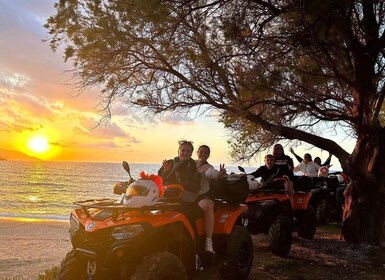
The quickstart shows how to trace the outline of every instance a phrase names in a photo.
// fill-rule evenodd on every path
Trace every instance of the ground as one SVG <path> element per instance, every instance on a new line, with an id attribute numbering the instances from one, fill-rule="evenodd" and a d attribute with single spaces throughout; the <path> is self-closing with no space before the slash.
<path id="1" fill-rule="evenodd" d="M 268 247 L 266 236 L 261 235 L 253 236 L 254 250 L 255 248 L 253 266 L 249 279 L 268 279 L 281 280 L 285 279 L 302 280 L 328 279 L 332 280 L 343 279 L 355 280 L 356 279 L 385 279 L 385 248 L 378 247 L 374 247 L 367 245 L 353 245 L 340 240 L 338 225 L 331 225 L 317 228 L 317 234 L 313 240 L 306 240 L 298 237 L 294 233 L 294 238 L 290 253 L 287 258 L 282 258 L 272 255 Z M 198 279 L 221 279 L 214 266 L 210 269 L 199 274 Z"/>
<path id="2" fill-rule="evenodd" d="M 281 258 L 271 254 L 265 235 L 253 236 L 254 250 L 254 260 L 252 270 L 249 279 L 276 280 L 290 279 L 297 280 L 334 280 L 347 279 L 352 280 L 365 279 L 385 279 L 385 248 L 362 245 L 353 245 L 340 240 L 339 234 L 340 230 L 338 224 L 332 224 L 317 228 L 317 234 L 313 240 L 307 240 L 297 237 L 295 233 L 291 250 L 287 258 Z M 0 280 L 51 280 L 55 279 L 56 270 L 46 276 L 44 272 L 49 272 L 58 265 L 71 246 L 68 236 L 68 222 L 31 222 L 0 220 L 0 271 Z M 196 280 L 221 280 L 217 271 L 218 267 L 212 266 L 197 275 Z M 38 279 L 37 275 L 42 275 Z"/>

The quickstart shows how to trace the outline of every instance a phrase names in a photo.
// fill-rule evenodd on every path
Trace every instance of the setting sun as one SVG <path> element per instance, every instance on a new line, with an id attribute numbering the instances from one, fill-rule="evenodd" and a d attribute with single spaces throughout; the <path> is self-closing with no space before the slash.
<path id="1" fill-rule="evenodd" d="M 49 145 L 47 139 L 43 137 L 39 136 L 35 136 L 29 140 L 28 145 L 29 149 L 36 153 L 43 153 L 49 150 Z"/>

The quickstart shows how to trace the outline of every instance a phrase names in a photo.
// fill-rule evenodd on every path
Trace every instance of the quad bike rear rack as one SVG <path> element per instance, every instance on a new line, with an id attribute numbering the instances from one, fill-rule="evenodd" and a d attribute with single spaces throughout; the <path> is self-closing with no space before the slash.
<path id="1" fill-rule="evenodd" d="M 272 193 L 283 194 L 287 194 L 287 191 L 284 189 L 255 189 L 251 191 L 250 190 L 250 194 L 265 193 Z"/>

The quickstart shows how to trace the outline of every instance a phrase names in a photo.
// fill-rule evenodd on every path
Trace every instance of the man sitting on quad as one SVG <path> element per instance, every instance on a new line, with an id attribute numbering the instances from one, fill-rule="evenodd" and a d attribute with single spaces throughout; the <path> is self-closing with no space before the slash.
<path id="1" fill-rule="evenodd" d="M 267 154 L 264 158 L 265 165 L 261 166 L 255 171 L 250 174 L 256 178 L 261 177 L 262 181 L 262 182 L 266 182 L 271 179 L 280 178 L 287 176 L 291 180 L 294 176 L 292 171 L 288 169 L 285 165 L 276 165 L 275 162 L 275 158 L 272 154 Z"/>
<path id="2" fill-rule="evenodd" d="M 167 160 L 163 160 L 162 165 L 157 174 L 163 178 L 163 187 L 172 184 L 181 184 L 184 189 L 181 199 L 182 201 L 181 206 L 184 213 L 189 220 L 196 234 L 197 231 L 195 221 L 196 217 L 195 213 L 195 209 L 197 205 L 196 201 L 201 187 L 201 176 L 197 169 L 195 161 L 191 158 L 194 148 L 191 141 L 182 140 L 178 142 L 179 146 L 178 151 L 178 156 L 173 159 Z"/>
<path id="3" fill-rule="evenodd" d="M 184 191 L 182 197 L 182 201 L 187 202 L 195 202 L 199 192 L 200 188 L 201 176 L 197 169 L 195 161 L 191 157 L 194 149 L 193 145 L 191 141 L 182 140 L 178 142 L 179 146 L 178 151 L 178 156 L 173 159 L 169 160 L 163 160 L 162 165 L 157 174 L 162 177 L 163 181 L 163 185 L 174 184 L 180 184 L 184 186 Z"/>
<path id="4" fill-rule="evenodd" d="M 292 203 L 293 203 L 293 184 L 292 182 L 294 175 L 292 171 L 288 169 L 286 165 L 275 165 L 275 158 L 272 154 L 267 154 L 264 158 L 265 165 L 261 166 L 255 171 L 250 174 L 256 178 L 261 177 L 261 181 L 264 183 L 262 187 L 266 184 L 272 180 L 276 178 L 285 178 L 284 186 L 287 192 Z"/>

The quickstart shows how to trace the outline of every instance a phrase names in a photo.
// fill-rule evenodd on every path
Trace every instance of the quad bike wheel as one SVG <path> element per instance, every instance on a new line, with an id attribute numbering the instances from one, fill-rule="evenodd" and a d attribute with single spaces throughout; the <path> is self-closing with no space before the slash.
<path id="1" fill-rule="evenodd" d="M 160 280 L 187 280 L 187 275 L 186 270 L 182 262 L 178 257 L 171 253 L 166 251 L 155 253 L 144 258 L 143 262 L 138 266 L 136 270 L 131 279 L 134 280 L 151 280 L 155 279 Z"/>
<path id="2" fill-rule="evenodd" d="M 292 225 L 291 221 L 288 216 L 284 214 L 279 214 L 276 218 L 271 224 L 269 230 L 269 240 L 270 246 L 272 253 L 278 256 L 282 257 L 286 257 L 290 250 L 292 242 Z"/>
<path id="3" fill-rule="evenodd" d="M 327 199 L 321 199 L 317 206 L 316 213 L 317 221 L 319 225 L 324 225 L 328 223 L 330 214 L 329 206 L 326 200 Z"/>
<path id="4" fill-rule="evenodd" d="M 241 279 L 247 279 L 250 272 L 253 260 L 253 247 L 251 237 L 247 229 L 238 225 L 234 227 L 234 228 L 227 242 L 225 254 L 219 272 L 222 278 L 226 280 Z"/>
<path id="5" fill-rule="evenodd" d="M 298 235 L 303 238 L 310 240 L 313 239 L 314 236 L 316 232 L 316 228 L 317 224 L 316 214 L 314 208 L 310 205 L 308 205 L 308 206 L 300 220 L 300 222 L 298 230 Z"/>
<path id="6" fill-rule="evenodd" d="M 81 266 L 80 262 L 75 258 L 75 251 L 71 249 L 66 255 L 62 262 L 57 274 L 57 280 L 85 280 L 89 277 L 87 277 L 86 268 L 85 266 Z"/>

